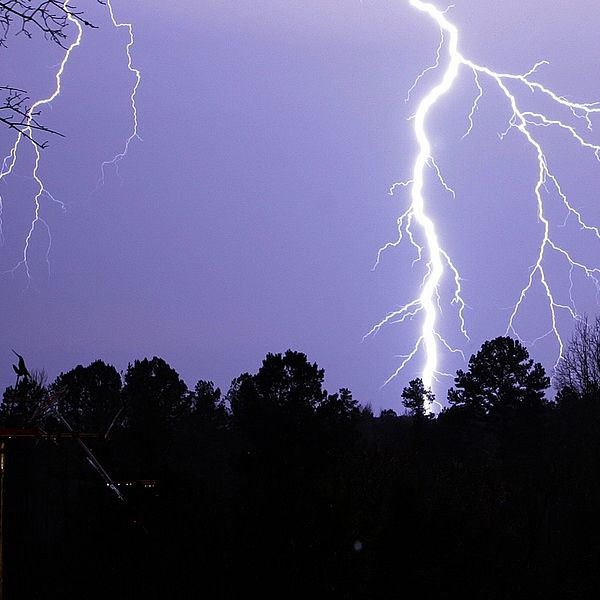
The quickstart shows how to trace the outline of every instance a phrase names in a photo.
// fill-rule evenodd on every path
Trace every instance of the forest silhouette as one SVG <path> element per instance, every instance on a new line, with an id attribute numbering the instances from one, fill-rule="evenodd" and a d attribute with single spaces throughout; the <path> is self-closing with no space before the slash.
<path id="1" fill-rule="evenodd" d="M 402 415 L 389 408 L 376 415 L 344 389 L 329 394 L 324 388 L 324 371 L 298 351 L 267 355 L 257 373 L 238 376 L 224 395 L 209 381 L 200 381 L 190 390 L 172 367 L 159 357 L 133 361 L 123 375 L 100 360 L 59 375 L 49 386 L 32 371 L 4 391 L 0 419 L 5 445 L 3 554 L 5 598 L 235 598 L 250 597 L 399 598 L 417 592 L 421 598 L 597 598 L 600 591 L 600 321 L 580 323 L 555 376 L 556 395 L 550 400 L 550 378 L 519 341 L 504 336 L 484 343 L 464 371 L 458 370 L 444 409 L 435 417 L 425 409 L 434 398 L 417 378 L 402 391 Z M 100 474 L 77 440 L 83 441 L 104 468 L 123 500 Z M 17 437 L 19 431 L 35 431 L 33 437 Z"/>

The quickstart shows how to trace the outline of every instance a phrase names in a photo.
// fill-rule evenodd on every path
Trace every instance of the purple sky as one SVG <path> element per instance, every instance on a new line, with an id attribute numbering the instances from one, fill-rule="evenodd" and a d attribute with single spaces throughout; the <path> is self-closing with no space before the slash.
<path id="1" fill-rule="evenodd" d="M 413 346 L 420 322 L 392 326 L 361 343 L 362 336 L 390 310 L 412 299 L 423 273 L 408 244 L 388 252 L 372 273 L 378 248 L 395 237 L 395 219 L 409 206 L 405 191 L 390 197 L 386 191 L 396 181 L 409 178 L 416 147 L 409 117 L 441 71 L 424 78 L 408 104 L 403 101 L 416 75 L 434 61 L 439 34 L 433 22 L 402 0 L 235 0 L 180 1 L 166 11 L 164 0 L 112 0 L 117 18 L 135 23 L 134 61 L 143 77 L 137 98 L 142 142 L 134 141 L 118 175 L 109 169 L 104 186 L 94 193 L 102 162 L 120 150 L 131 129 L 129 94 L 134 81 L 126 66 L 126 31 L 113 29 L 102 6 L 80 1 L 101 29 L 87 32 L 64 74 L 62 95 L 43 116 L 67 138 L 52 138 L 40 171 L 50 191 L 68 206 L 66 213 L 45 200 L 44 214 L 53 234 L 50 277 L 44 259 L 46 241 L 41 230 L 32 243 L 30 288 L 22 270 L 2 277 L 0 385 L 13 382 L 11 346 L 24 355 L 30 368 L 45 369 L 52 380 L 60 371 L 100 358 L 123 370 L 132 359 L 155 355 L 164 357 L 191 386 L 197 378 L 210 379 L 223 388 L 242 371 L 256 371 L 265 353 L 297 348 L 326 369 L 328 390 L 347 385 L 362 403 L 398 409 L 401 388 L 421 371 L 421 355 L 387 388 L 379 388 Z M 516 132 L 499 141 L 511 115 L 499 94 L 490 87 L 475 117 L 475 129 L 461 141 L 476 88 L 468 71 L 463 71 L 454 92 L 435 110 L 429 127 L 436 158 L 457 199 L 431 185 L 431 208 L 444 244 L 462 273 L 471 343 L 460 339 L 450 307 L 442 333 L 469 356 L 486 339 L 504 334 L 510 310 L 527 278 L 540 230 L 534 206 L 535 157 Z M 513 0 L 457 0 L 448 17 L 459 26 L 463 55 L 502 72 L 524 73 L 539 59 L 549 60 L 536 79 L 573 100 L 600 101 L 600 40 L 596 34 L 600 8 L 595 0 L 565 3 Z M 562 135 L 546 131 L 539 132 L 556 175 L 590 224 L 600 224 L 600 164 Z M 32 152 L 25 146 L 17 170 L 2 186 L 5 243 L 0 256 L 0 269 L 10 269 L 19 259 L 33 205 Z M 62 53 L 39 40 L 12 39 L 3 54 L 3 82 L 26 87 L 34 99 L 48 94 Z M 517 322 L 525 341 L 547 332 L 550 318 L 538 289 Z M 558 233 L 578 258 L 596 267 L 600 243 L 568 226 Z M 596 313 L 594 287 L 576 275 L 574 293 L 579 310 Z M 549 336 L 530 349 L 549 369 L 556 358 L 557 343 Z M 562 302 L 569 287 L 568 270 L 558 261 L 548 268 Z M 463 364 L 445 353 L 440 367 L 452 373 Z M 14 140 L 3 129 L 0 140 L 5 155 Z M 559 324 L 566 340 L 573 324 L 563 317 Z M 443 400 L 450 378 L 435 390 Z M 565 220 L 559 205 L 554 202 L 556 221 Z"/>

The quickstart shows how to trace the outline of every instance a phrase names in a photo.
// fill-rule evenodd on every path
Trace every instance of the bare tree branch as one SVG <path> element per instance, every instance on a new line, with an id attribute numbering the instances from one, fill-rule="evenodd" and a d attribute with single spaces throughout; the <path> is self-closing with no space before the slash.
<path id="1" fill-rule="evenodd" d="M 30 99 L 24 90 L 7 86 L 0 86 L 0 90 L 6 94 L 4 102 L 0 106 L 0 123 L 18 132 L 42 149 L 47 148 L 48 140 L 41 142 L 35 139 L 32 134 L 34 130 L 64 137 L 63 134 L 48 127 L 39 122 L 37 118 L 41 111 L 30 112 L 30 107 L 28 103 Z"/>
<path id="2" fill-rule="evenodd" d="M 67 37 L 66 30 L 69 23 L 69 16 L 76 19 L 86 26 L 92 28 L 98 28 L 84 17 L 84 12 L 71 5 L 65 5 L 64 0 L 0 0 L 0 47 L 6 48 L 8 36 L 12 31 L 16 35 L 23 34 L 31 39 L 35 32 L 42 33 L 46 40 L 57 44 L 62 48 L 67 49 L 66 41 Z M 30 112 L 30 99 L 26 91 L 10 85 L 0 86 L 0 93 L 6 93 L 4 102 L 0 102 L 0 124 L 18 132 L 41 149 L 48 145 L 48 141 L 38 142 L 33 135 L 34 130 L 50 134 L 63 136 L 60 133 L 42 124 L 38 119 L 40 112 Z M 101 4 L 105 4 L 105 0 L 95 0 Z"/>
<path id="3" fill-rule="evenodd" d="M 596 393 L 600 390 L 600 317 L 596 317 L 591 323 L 587 317 L 578 322 L 567 350 L 558 365 L 555 374 L 555 385 L 557 389 L 569 388 L 581 395 Z"/>
<path id="4" fill-rule="evenodd" d="M 84 13 L 71 4 L 66 7 L 64 2 L 59 0 L 7 0 L 0 2 L 0 46 L 5 46 L 9 34 L 13 27 L 17 27 L 16 35 L 23 33 L 28 37 L 32 37 L 35 31 L 41 32 L 47 39 L 65 48 L 64 42 L 66 38 L 65 30 L 68 24 L 69 15 L 78 20 L 87 27 L 96 28 L 96 26 L 84 17 Z M 105 0 L 96 0 L 103 5 Z"/>

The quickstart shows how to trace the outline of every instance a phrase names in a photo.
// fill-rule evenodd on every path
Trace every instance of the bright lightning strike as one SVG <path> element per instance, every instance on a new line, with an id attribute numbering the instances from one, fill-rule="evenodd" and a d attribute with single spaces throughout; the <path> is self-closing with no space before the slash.
<path id="1" fill-rule="evenodd" d="M 449 270 L 454 290 L 450 303 L 456 307 L 462 335 L 468 339 L 464 313 L 466 306 L 462 294 L 460 273 L 449 254 L 442 247 L 433 218 L 428 211 L 424 188 L 425 175 L 431 169 L 443 189 L 455 196 L 454 191 L 447 184 L 434 158 L 427 130 L 428 119 L 433 108 L 453 88 L 461 67 L 472 71 L 477 92 L 467 117 L 468 127 L 462 139 L 469 135 L 475 125 L 475 115 L 484 96 L 484 84 L 489 83 L 502 93 L 512 115 L 507 129 L 500 138 L 515 129 L 531 149 L 537 160 L 536 182 L 533 190 L 541 232 L 534 262 L 511 310 L 505 333 L 519 337 L 516 321 L 525 301 L 535 284 L 539 283 L 544 291 L 548 312 L 549 330 L 537 339 L 554 336 L 559 349 L 556 365 L 561 360 L 564 344 L 557 323 L 557 316 L 561 311 L 575 319 L 579 318 L 572 293 L 574 272 L 580 272 L 594 284 L 598 293 L 600 289 L 600 270 L 575 259 L 568 250 L 554 241 L 543 192 L 551 188 L 562 203 L 568 217 L 574 218 L 581 229 L 592 233 L 600 241 L 600 232 L 597 227 L 588 225 L 569 200 L 549 166 L 547 157 L 534 132 L 536 128 L 556 128 L 594 155 L 600 162 L 600 146 L 589 142 L 574 126 L 541 113 L 522 109 L 511 87 L 520 86 L 560 108 L 568 110 L 577 121 L 583 121 L 587 133 L 592 130 L 592 117 L 600 111 L 600 103 L 581 103 L 568 100 L 533 79 L 539 67 L 548 63 L 544 60 L 537 63 L 526 73 L 519 75 L 497 72 L 469 60 L 459 51 L 459 34 L 455 25 L 448 20 L 446 12 L 423 0 L 409 0 L 411 5 L 434 20 L 441 32 L 441 40 L 437 50 L 435 64 L 421 72 L 410 89 L 407 101 L 427 72 L 440 70 L 444 51 L 447 55 L 444 71 L 436 84 L 423 96 L 412 119 L 418 147 L 411 180 L 392 185 L 390 195 L 399 187 L 410 188 L 410 206 L 397 221 L 398 238 L 382 247 L 378 252 L 376 266 L 387 249 L 398 246 L 406 237 L 416 250 L 418 256 L 413 263 L 426 260 L 426 272 L 417 297 L 387 315 L 369 331 L 365 337 L 375 334 L 385 325 L 403 322 L 408 319 L 421 318 L 421 332 L 410 352 L 399 357 L 403 359 L 399 367 L 384 384 L 390 383 L 418 354 L 424 356 L 421 377 L 426 388 L 430 389 L 438 375 L 446 375 L 439 370 L 441 348 L 451 352 L 461 352 L 449 345 L 436 328 L 441 309 L 440 284 Z M 548 281 L 546 266 L 550 255 L 559 257 L 567 265 L 570 284 L 568 304 L 559 302 Z M 413 227 L 417 224 L 425 242 L 418 243 Z"/>

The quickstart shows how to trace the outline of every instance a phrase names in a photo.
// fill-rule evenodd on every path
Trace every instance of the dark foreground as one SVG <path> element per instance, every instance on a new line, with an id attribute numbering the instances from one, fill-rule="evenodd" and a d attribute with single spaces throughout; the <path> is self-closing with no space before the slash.
<path id="1" fill-rule="evenodd" d="M 160 416 L 152 407 L 173 406 L 173 382 L 157 367 L 147 376 L 127 374 L 120 398 L 126 398 L 129 412 L 108 438 L 87 440 L 126 498 L 122 503 L 87 461 L 75 439 L 7 439 L 4 508 L 4 597 L 10 600 L 44 598 L 127 599 L 244 598 L 256 592 L 265 597 L 386 599 L 408 597 L 486 599 L 592 599 L 600 596 L 600 396 L 562 392 L 553 404 L 538 394 L 521 396 L 507 388 L 496 404 L 478 404 L 458 395 L 451 407 L 435 419 L 423 415 L 413 403 L 410 416 L 398 416 L 390 410 L 376 416 L 355 402 L 346 389 L 330 396 L 322 391 L 322 372 L 296 353 L 268 357 L 259 374 L 239 377 L 223 401 L 211 385 L 201 381 L 180 413 Z M 63 398 L 61 408 L 73 421 L 86 412 L 73 407 L 73 398 L 91 397 L 81 384 L 70 403 Z M 80 430 L 99 428 L 91 419 L 79 422 Z M 47 431 L 60 429 L 50 417 L 44 423 Z M 3 413 L 5 421 L 17 422 L 16 411 Z"/>

